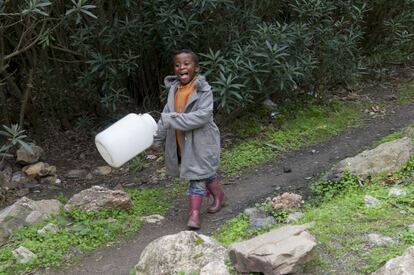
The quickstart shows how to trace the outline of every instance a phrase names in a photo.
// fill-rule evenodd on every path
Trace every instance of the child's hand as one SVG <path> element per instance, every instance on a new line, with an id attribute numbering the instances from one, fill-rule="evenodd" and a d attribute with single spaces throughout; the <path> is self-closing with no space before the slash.
<path id="1" fill-rule="evenodd" d="M 169 120 L 174 116 L 171 116 L 175 113 L 162 113 L 161 116 L 161 120 L 164 128 L 167 129 L 171 126 L 169 122 Z"/>

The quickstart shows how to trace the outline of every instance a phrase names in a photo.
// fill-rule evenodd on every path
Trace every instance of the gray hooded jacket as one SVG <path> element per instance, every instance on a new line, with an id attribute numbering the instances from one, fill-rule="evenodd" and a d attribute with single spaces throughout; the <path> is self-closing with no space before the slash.
<path id="1" fill-rule="evenodd" d="M 158 123 L 158 130 L 154 140 L 153 146 L 158 147 L 165 143 L 165 161 L 168 174 L 172 176 L 179 176 L 184 179 L 191 180 L 205 179 L 214 175 L 218 168 L 220 153 L 220 132 L 213 119 L 213 95 L 210 86 L 203 76 L 197 76 L 196 83 L 196 89 L 190 97 L 186 105 L 183 113 L 178 113 L 174 112 L 174 99 L 179 83 L 177 76 L 167 76 L 164 81 L 167 88 L 169 88 L 167 103 L 164 108 Z M 183 147 L 181 154 L 181 164 L 179 165 L 177 153 L 176 130 L 182 131 L 184 136 Z"/>

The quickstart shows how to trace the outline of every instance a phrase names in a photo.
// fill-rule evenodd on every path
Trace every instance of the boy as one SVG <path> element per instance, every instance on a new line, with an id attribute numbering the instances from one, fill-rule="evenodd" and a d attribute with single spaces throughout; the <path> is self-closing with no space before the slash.
<path id="1" fill-rule="evenodd" d="M 154 139 L 154 147 L 158 147 L 165 142 L 165 161 L 168 174 L 186 179 L 190 181 L 188 192 L 189 198 L 189 211 L 188 228 L 193 229 L 200 229 L 200 213 L 203 197 L 207 192 L 213 196 L 214 201 L 207 211 L 213 213 L 219 211 L 223 203 L 224 197 L 224 192 L 218 181 L 217 172 L 220 154 L 220 132 L 213 119 L 213 95 L 210 86 L 203 76 L 198 75 L 199 69 L 198 58 L 196 54 L 189 50 L 179 50 L 174 56 L 174 66 L 175 76 L 167 76 L 164 82 L 169 91 L 168 98 L 158 123 L 158 131 Z"/>

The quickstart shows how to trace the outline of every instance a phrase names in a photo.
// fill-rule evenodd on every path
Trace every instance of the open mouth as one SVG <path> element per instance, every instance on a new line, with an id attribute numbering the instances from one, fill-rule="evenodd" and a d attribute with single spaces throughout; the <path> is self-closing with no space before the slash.
<path id="1" fill-rule="evenodd" d="M 182 80 L 186 80 L 190 77 L 189 76 L 188 72 L 183 72 L 185 73 L 180 73 L 179 76 L 180 79 Z"/>

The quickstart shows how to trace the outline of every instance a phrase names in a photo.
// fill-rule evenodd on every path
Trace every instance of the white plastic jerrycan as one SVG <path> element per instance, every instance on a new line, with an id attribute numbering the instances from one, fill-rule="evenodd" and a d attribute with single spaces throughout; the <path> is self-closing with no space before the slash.
<path id="1" fill-rule="evenodd" d="M 106 129 L 96 135 L 95 140 L 96 147 L 101 155 L 108 164 L 113 167 L 118 168 L 131 159 L 152 145 L 154 136 L 157 130 L 157 125 L 154 119 L 148 114 L 138 114 L 132 113 L 127 115 Z"/>

